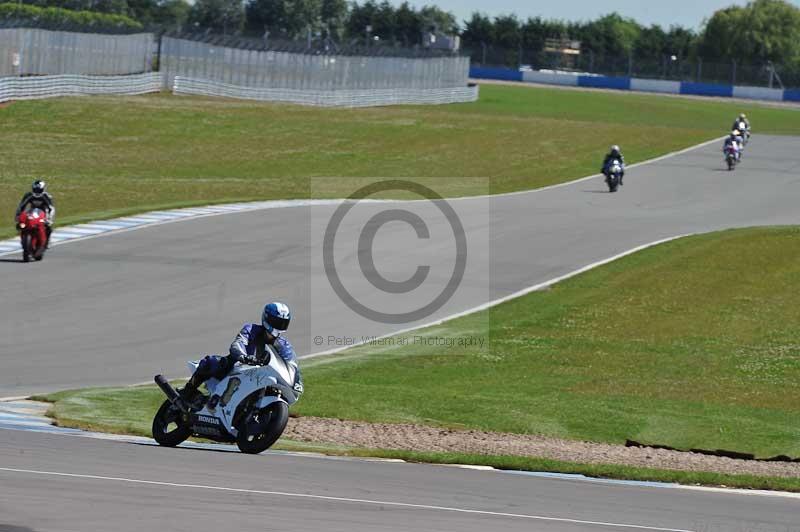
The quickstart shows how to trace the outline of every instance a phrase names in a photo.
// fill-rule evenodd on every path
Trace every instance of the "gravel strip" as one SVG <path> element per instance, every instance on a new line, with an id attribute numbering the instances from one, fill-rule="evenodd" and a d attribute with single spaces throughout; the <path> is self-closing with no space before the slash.
<path id="1" fill-rule="evenodd" d="M 566 440 L 538 436 L 468 430 L 452 430 L 412 424 L 388 424 L 359 422 L 325 418 L 300 417 L 290 419 L 283 437 L 303 442 L 320 443 L 366 448 L 426 452 L 449 452 L 488 455 L 526 456 L 589 464 L 610 464 L 683 471 L 798 478 L 800 474 L 800 463 L 747 461 L 685 452 Z"/>

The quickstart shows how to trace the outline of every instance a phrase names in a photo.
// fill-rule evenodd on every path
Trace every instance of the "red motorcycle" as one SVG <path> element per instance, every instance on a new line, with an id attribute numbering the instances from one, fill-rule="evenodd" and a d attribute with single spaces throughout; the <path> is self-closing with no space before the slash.
<path id="1" fill-rule="evenodd" d="M 23 257 L 23 262 L 29 262 L 32 258 L 37 261 L 42 261 L 47 244 L 46 219 L 46 213 L 39 209 L 32 209 L 29 211 L 20 213 L 17 222 L 18 228 L 20 232 Z"/>

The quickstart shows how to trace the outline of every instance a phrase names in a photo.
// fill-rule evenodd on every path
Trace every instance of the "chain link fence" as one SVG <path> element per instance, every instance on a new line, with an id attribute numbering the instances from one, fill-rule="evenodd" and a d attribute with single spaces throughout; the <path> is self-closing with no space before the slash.
<path id="1" fill-rule="evenodd" d="M 163 73 L 166 87 L 172 88 L 176 76 L 230 84 L 243 87 L 306 90 L 448 89 L 468 86 L 469 57 L 443 51 L 375 46 L 341 47 L 331 42 L 290 42 L 204 34 L 184 36 L 165 35 L 158 37 L 152 33 L 114 35 L 99 33 L 82 33 L 48 30 L 37 28 L 0 28 L 0 77 L 68 74 L 91 75 L 118 75 L 142 73 L 157 70 Z"/>
<path id="2" fill-rule="evenodd" d="M 470 55 L 474 65 L 486 66 L 529 67 L 535 70 L 555 70 L 621 77 L 746 86 L 784 88 L 800 87 L 800 67 L 791 68 L 766 62 L 762 64 L 745 64 L 734 60 L 726 61 L 707 61 L 702 58 L 685 58 L 669 55 L 653 58 L 638 57 L 635 52 L 628 56 L 611 56 L 595 54 L 592 50 L 582 50 L 579 55 L 569 55 L 527 50 L 523 48 L 512 49 L 487 46 L 474 46 Z"/>
<path id="3" fill-rule="evenodd" d="M 284 43 L 262 43 L 249 41 L 224 39 L 210 42 L 164 36 L 161 41 L 160 66 L 168 85 L 172 86 L 176 76 L 217 82 L 246 87 L 305 90 L 434 89 L 464 87 L 468 85 L 469 57 L 450 54 L 403 53 L 396 49 L 393 57 L 390 50 L 381 50 L 380 55 L 357 55 L 370 49 L 337 50 L 302 47 L 301 42 L 290 46 Z"/>
<path id="4" fill-rule="evenodd" d="M 61 74 L 92 75 L 118 75 L 144 73 L 152 70 L 153 56 L 156 50 L 155 36 L 150 33 L 119 35 L 80 33 L 27 28 L 0 28 L 0 76 L 56 75 Z"/>

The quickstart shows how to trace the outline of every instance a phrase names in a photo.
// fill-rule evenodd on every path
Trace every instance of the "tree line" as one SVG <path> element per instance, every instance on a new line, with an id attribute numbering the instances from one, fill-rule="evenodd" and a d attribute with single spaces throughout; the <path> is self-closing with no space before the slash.
<path id="1" fill-rule="evenodd" d="M 397 6 L 385 1 L 349 2 L 345 0 L 196 0 L 191 4 L 185 0 L 22 0 L 22 4 L 45 8 L 51 7 L 127 16 L 150 28 L 167 31 L 219 33 L 229 35 L 242 35 L 292 40 L 312 38 L 331 38 L 337 41 L 369 41 L 373 44 L 412 47 L 421 44 L 423 31 L 457 34 L 460 30 L 456 16 L 433 5 L 415 8 L 406 1 Z"/>
<path id="2" fill-rule="evenodd" d="M 699 31 L 676 26 L 665 29 L 658 25 L 644 26 L 634 20 L 615 13 L 587 22 L 572 22 L 531 17 L 523 21 L 514 15 L 488 16 L 477 12 L 461 24 L 453 14 L 432 5 L 416 9 L 407 2 L 395 5 L 385 1 L 349 2 L 345 0 L 195 0 L 192 5 L 185 0 L 22 0 L 23 4 L 47 8 L 52 7 L 127 16 L 147 27 L 176 31 L 197 31 L 284 39 L 329 38 L 338 42 L 357 43 L 369 41 L 372 45 L 413 47 L 421 43 L 423 31 L 461 35 L 463 48 L 472 53 L 474 59 L 480 61 L 486 56 L 486 50 L 502 51 L 502 55 L 492 57 L 493 61 L 515 66 L 523 61 L 523 52 L 530 58 L 543 52 L 547 39 L 572 39 L 581 42 L 581 52 L 601 59 L 635 57 L 637 61 L 661 61 L 665 57 L 688 59 L 700 57 L 707 61 L 734 61 L 763 64 L 768 61 L 800 68 L 800 10 L 785 0 L 754 0 L 743 6 L 734 6 L 714 12 Z"/>
<path id="3" fill-rule="evenodd" d="M 520 51 L 530 53 L 543 52 L 547 39 L 572 39 L 581 42 L 581 51 L 597 58 L 634 58 L 638 61 L 660 61 L 665 58 L 694 59 L 701 57 L 706 61 L 731 62 L 762 64 L 769 61 L 785 65 L 800 65 L 800 9 L 784 0 L 754 0 L 743 6 L 734 6 L 719 10 L 708 18 L 700 31 L 675 26 L 665 29 L 658 25 L 644 26 L 632 19 L 613 13 L 589 22 L 573 22 L 546 20 L 536 17 L 523 21 L 512 15 L 491 18 L 476 12 L 465 24 L 461 34 L 463 46 L 473 52 L 473 58 L 480 60 L 482 51 L 488 47 L 507 51 L 504 62 L 511 63 L 520 56 L 525 57 Z"/>
<path id="4" fill-rule="evenodd" d="M 73 27 L 77 28 L 88 27 L 96 28 L 101 31 L 107 31 L 112 32 L 117 31 L 130 32 L 143 30 L 142 24 L 125 15 L 100 13 L 91 11 L 79 10 L 73 10 L 55 7 L 41 7 L 30 5 L 22 5 L 15 3 L 0 3 L 0 20 L 35 20 L 40 25 L 54 27 Z"/>

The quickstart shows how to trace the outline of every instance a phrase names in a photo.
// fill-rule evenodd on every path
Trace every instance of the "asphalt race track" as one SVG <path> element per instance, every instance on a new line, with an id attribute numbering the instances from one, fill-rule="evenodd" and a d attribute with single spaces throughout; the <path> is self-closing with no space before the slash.
<path id="1" fill-rule="evenodd" d="M 269 453 L 255 457 L 232 452 L 179 449 L 16 431 L 0 431 L 0 531 L 14 531 L 139 532 L 143 530 L 195 531 L 209 528 L 240 531 L 277 530 L 349 532 L 404 531 L 515 531 L 572 532 L 585 531 L 688 530 L 700 532 L 796 531 L 798 499 L 584 482 L 413 464 L 359 461 Z"/>
<path id="2" fill-rule="evenodd" d="M 747 149 L 744 162 L 733 174 L 725 171 L 717 143 L 630 170 L 620 193 L 608 194 L 600 177 L 538 192 L 449 202 L 463 224 L 469 257 L 460 287 L 441 309 L 405 323 L 380 323 L 355 314 L 331 289 L 321 261 L 321 236 L 334 207 L 288 208 L 185 221 L 53 247 L 42 264 L 20 264 L 12 257 L 1 258 L 0 397 L 78 387 L 141 382 L 160 371 L 176 377 L 184 373 L 185 361 L 202 353 L 223 352 L 243 321 L 256 321 L 265 299 L 283 299 L 292 304 L 295 315 L 291 337 L 302 355 L 337 347 L 327 338 L 385 334 L 460 312 L 648 243 L 681 234 L 755 225 L 800 224 L 800 138 L 755 136 Z M 799 530 L 796 499 L 580 482 L 438 467 L 350 461 L 268 453 L 257 458 L 228 452 L 164 448 L 71 436 L 0 430 L 0 531 L 195 530 L 210 526 L 239 530 L 269 529 L 374 531 L 385 530 L 695 530 L 700 531 Z M 451 227 L 430 201 L 402 205 L 430 223 L 429 240 L 400 222 L 382 226 L 374 243 L 375 269 L 394 281 L 408 279 L 418 265 L 431 266 L 421 294 L 389 295 L 363 282 L 364 248 L 357 238 L 365 220 L 387 209 L 387 204 L 359 204 L 342 224 L 335 248 L 337 271 L 355 300 L 386 312 L 413 310 L 446 285 L 459 255 L 445 243 Z"/>
<path id="3" fill-rule="evenodd" d="M 206 353 L 224 352 L 244 321 L 258 321 L 265 300 L 281 299 L 291 303 L 295 317 L 290 335 L 300 356 L 337 347 L 327 336 L 380 335 L 463 311 L 650 242 L 682 234 L 746 226 L 800 223 L 800 139 L 792 137 L 753 137 L 743 163 L 734 173 L 724 171 L 720 145 L 715 144 L 630 170 L 621 192 L 609 195 L 600 177 L 538 192 L 450 202 L 466 228 L 469 256 L 463 281 L 453 297 L 438 311 L 420 320 L 398 324 L 381 323 L 358 316 L 333 293 L 321 263 L 321 235 L 334 207 L 302 207 L 259 211 L 178 222 L 53 247 L 42 263 L 22 264 L 13 256 L 0 259 L 0 356 L 4 362 L 0 378 L 0 398 L 77 387 L 145 382 L 159 371 L 174 377 L 185 375 L 185 361 Z M 392 313 L 412 308 L 447 283 L 454 268 L 455 246 L 448 221 L 432 218 L 433 204 L 427 201 L 404 204 L 430 222 L 431 239 L 421 240 L 406 223 L 384 225 L 375 240 L 375 268 L 389 279 L 407 279 L 419 264 L 432 266 L 426 283 L 409 297 L 380 291 L 369 285 L 359 269 L 360 248 L 342 252 L 337 269 L 352 293 L 367 305 Z M 335 245 L 356 243 L 365 217 L 387 208 L 385 204 L 360 204 L 343 222 Z M 311 342 L 316 335 L 326 339 L 319 347 Z"/>

